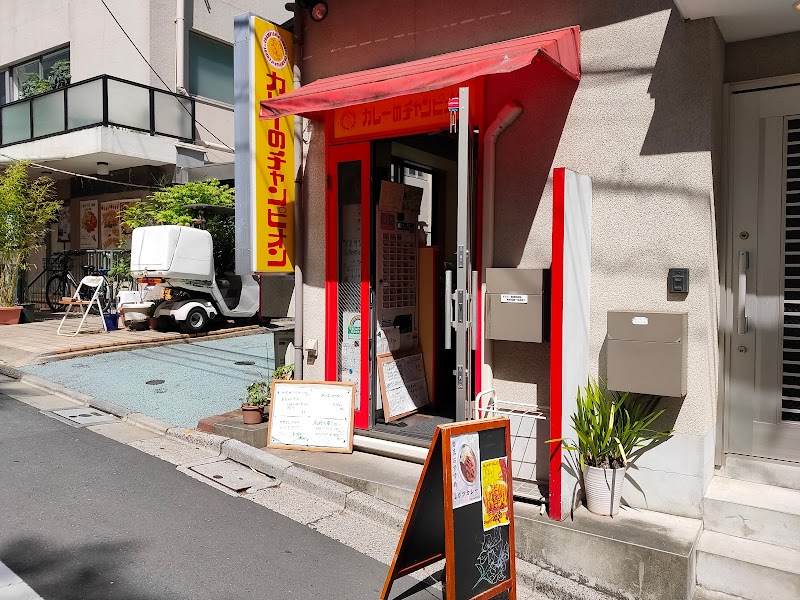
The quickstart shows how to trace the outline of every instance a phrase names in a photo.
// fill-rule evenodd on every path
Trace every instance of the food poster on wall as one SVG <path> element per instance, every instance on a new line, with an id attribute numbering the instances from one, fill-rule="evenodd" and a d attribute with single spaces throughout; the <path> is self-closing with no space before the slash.
<path id="1" fill-rule="evenodd" d="M 481 477 L 483 516 L 483 531 L 488 531 L 496 527 L 509 524 L 508 514 L 509 510 L 508 481 L 508 457 L 502 457 L 481 462 Z"/>
<path id="2" fill-rule="evenodd" d="M 95 249 L 98 247 L 99 227 L 100 223 L 98 205 L 98 200 L 85 200 L 80 202 L 80 249 Z"/>
<path id="3" fill-rule="evenodd" d="M 131 243 L 131 230 L 124 228 L 120 222 L 120 212 L 126 208 L 129 203 L 138 201 L 138 199 L 127 199 L 102 202 L 100 206 L 101 232 L 100 240 L 102 249 L 115 249 L 119 248 L 130 249 Z"/>
<path id="4" fill-rule="evenodd" d="M 479 470 L 480 458 L 479 438 L 478 433 L 471 433 L 451 437 L 452 498 L 454 509 L 477 502 L 481 501 L 481 479 Z"/>
<path id="5" fill-rule="evenodd" d="M 343 311 L 343 321 L 340 362 L 341 367 L 340 372 L 340 381 L 345 382 L 356 383 L 356 397 L 359 398 L 360 387 L 361 343 L 361 318 L 360 313 L 352 311 Z M 356 402 L 356 410 L 360 409 L 360 403 Z"/>
<path id="6" fill-rule="evenodd" d="M 71 212 L 69 204 L 65 204 L 59 211 L 57 230 L 57 242 L 70 242 L 71 238 Z"/>

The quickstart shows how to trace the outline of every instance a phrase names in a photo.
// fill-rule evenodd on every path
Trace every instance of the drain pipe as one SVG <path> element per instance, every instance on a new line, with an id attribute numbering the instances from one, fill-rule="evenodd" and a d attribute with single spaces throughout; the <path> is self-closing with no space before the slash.
<path id="1" fill-rule="evenodd" d="M 185 7 L 185 0 L 176 0 L 176 17 L 175 21 L 176 27 L 176 76 L 175 89 L 177 93 L 186 94 L 185 83 L 185 60 L 186 52 Z"/>
<path id="2" fill-rule="evenodd" d="M 487 129 L 484 139 L 483 209 L 482 214 L 482 252 L 481 295 L 483 311 L 480 316 L 482 337 L 481 376 L 481 392 L 494 388 L 492 366 L 493 362 L 492 341 L 486 338 L 485 319 L 486 293 L 486 269 L 493 266 L 494 255 L 495 207 L 496 144 L 499 137 L 519 116 L 522 112 L 522 106 L 517 103 L 509 103 L 501 109 L 496 118 Z"/>
<path id="3" fill-rule="evenodd" d="M 304 352 L 303 319 L 304 312 L 303 308 L 304 298 L 303 290 L 304 236 L 302 203 L 303 185 L 303 118 L 296 114 L 294 118 L 294 146 L 296 175 L 295 176 L 295 199 L 294 204 L 295 234 L 294 249 L 295 253 L 294 320 L 294 379 L 303 380 Z M 294 8 L 293 41 L 295 61 L 293 69 L 295 91 L 301 87 L 301 78 L 303 43 L 304 11 L 297 1 Z"/>

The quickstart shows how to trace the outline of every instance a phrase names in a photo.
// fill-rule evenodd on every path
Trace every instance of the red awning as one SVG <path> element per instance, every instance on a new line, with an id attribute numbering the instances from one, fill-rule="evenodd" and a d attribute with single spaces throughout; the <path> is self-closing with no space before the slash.
<path id="1" fill-rule="evenodd" d="M 261 118 L 275 118 L 293 114 L 311 116 L 327 110 L 444 88 L 462 83 L 477 77 L 510 72 L 529 66 L 537 56 L 551 61 L 560 67 L 566 75 L 575 80 L 580 78 L 579 28 L 577 26 L 468 49 L 409 62 L 321 79 L 286 94 L 261 102 Z"/>

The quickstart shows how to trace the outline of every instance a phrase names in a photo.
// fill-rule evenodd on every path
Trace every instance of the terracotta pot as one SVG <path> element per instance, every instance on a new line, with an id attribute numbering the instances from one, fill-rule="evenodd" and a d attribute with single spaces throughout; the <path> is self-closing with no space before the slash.
<path id="1" fill-rule="evenodd" d="M 158 326 L 158 319 L 155 317 L 147 317 L 149 329 L 154 331 L 157 330 Z"/>
<path id="2" fill-rule="evenodd" d="M 22 310 L 22 306 L 14 306 L 12 307 L 0 307 L 0 325 L 9 325 L 18 324 L 20 321 L 20 317 Z"/>
<path id="3" fill-rule="evenodd" d="M 243 404 L 242 407 L 243 424 L 259 424 L 263 422 L 263 407 L 259 406 L 254 406 Z"/>
<path id="4" fill-rule="evenodd" d="M 625 477 L 626 468 L 601 468 L 586 466 L 584 470 L 584 486 L 588 510 L 598 515 L 613 516 L 617 514 L 619 510 L 622 489 Z"/>

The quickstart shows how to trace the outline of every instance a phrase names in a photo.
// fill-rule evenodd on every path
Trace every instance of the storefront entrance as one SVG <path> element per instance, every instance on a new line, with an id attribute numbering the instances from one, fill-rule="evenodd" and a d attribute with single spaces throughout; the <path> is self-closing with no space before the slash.
<path id="1" fill-rule="evenodd" d="M 476 189 L 474 141 L 478 131 L 468 122 L 469 87 L 460 91 L 457 127 L 442 129 L 439 125 L 424 133 L 333 145 L 329 149 L 329 198 L 327 214 L 329 244 L 328 313 L 337 315 L 336 338 L 330 328 L 326 348 L 333 349 L 325 367 L 329 375 L 358 385 L 356 427 L 377 436 L 427 446 L 438 424 L 470 418 L 468 402 L 475 395 L 471 376 L 474 362 L 474 305 L 471 294 L 477 286 L 477 272 L 473 273 L 471 249 L 476 227 L 474 198 Z"/>
<path id="2" fill-rule="evenodd" d="M 787 461 L 800 462 L 800 85 L 736 93 L 731 96 L 732 125 L 730 175 L 730 248 L 728 275 L 732 304 L 731 332 L 728 336 L 724 449 L 726 453 Z"/>

